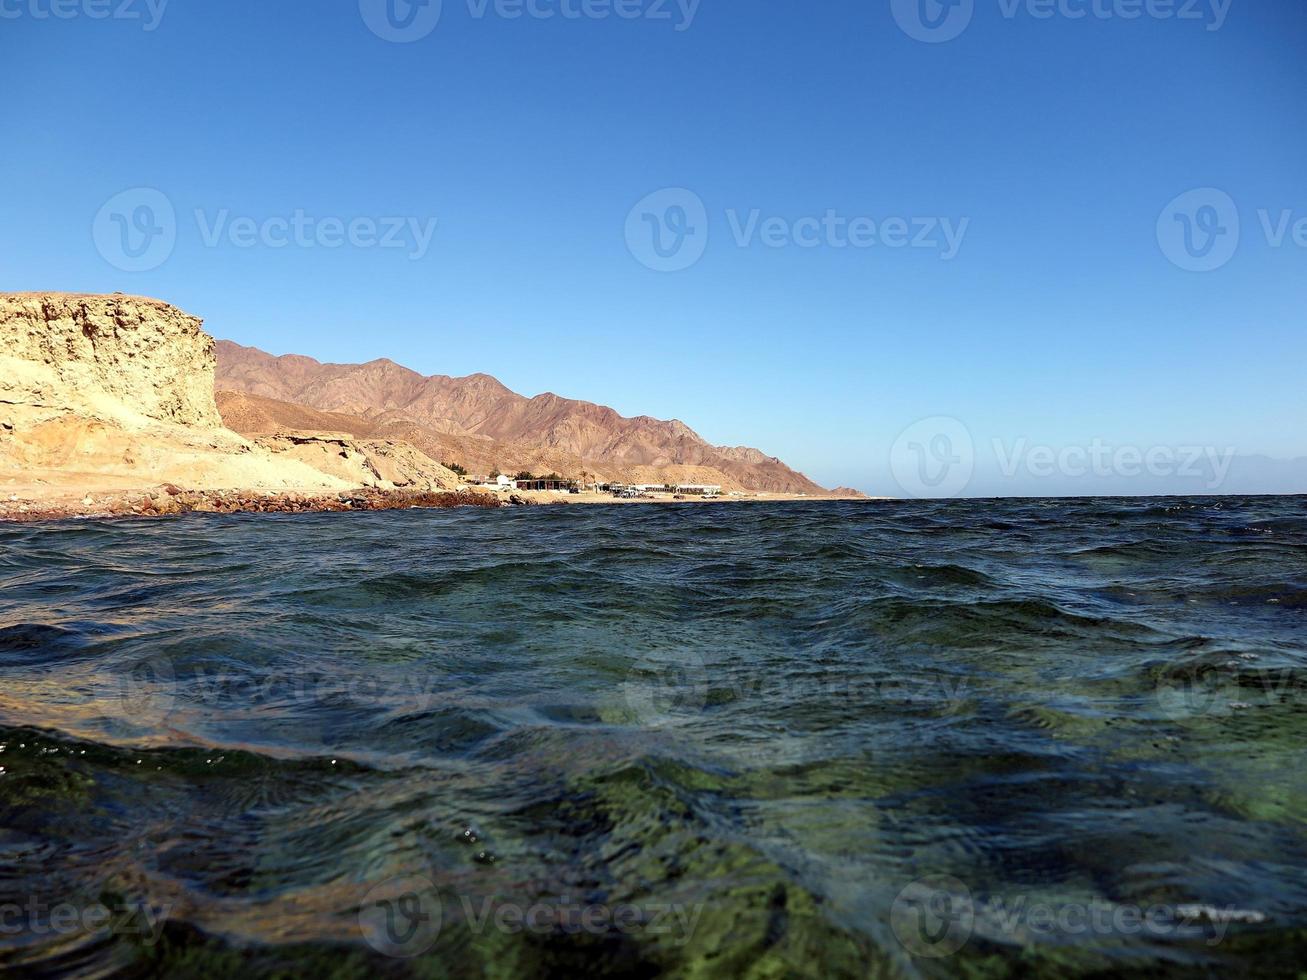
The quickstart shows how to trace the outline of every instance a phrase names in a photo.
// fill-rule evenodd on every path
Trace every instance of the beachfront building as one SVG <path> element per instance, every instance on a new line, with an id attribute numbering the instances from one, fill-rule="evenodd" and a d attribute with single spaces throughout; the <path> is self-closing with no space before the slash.
<path id="1" fill-rule="evenodd" d="M 536 479 L 519 479 L 514 482 L 517 490 L 553 491 L 570 492 L 578 487 L 578 482 L 559 478 L 555 479 Z"/>
<path id="2" fill-rule="evenodd" d="M 668 493 L 709 497 L 719 495 L 723 488 L 719 485 L 695 484 L 642 484 L 634 485 L 628 488 L 643 493 Z"/>
<path id="3" fill-rule="evenodd" d="M 720 494 L 722 490 L 721 485 L 689 484 L 681 484 L 676 487 L 676 491 L 683 494 L 687 494 L 705 496 L 715 496 Z"/>

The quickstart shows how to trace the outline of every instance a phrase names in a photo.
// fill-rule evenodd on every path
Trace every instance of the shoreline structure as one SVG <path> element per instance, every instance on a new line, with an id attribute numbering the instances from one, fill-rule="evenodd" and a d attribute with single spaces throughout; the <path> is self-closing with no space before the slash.
<path id="1" fill-rule="evenodd" d="M 216 342 L 202 328 L 202 321 L 162 301 L 120 294 L 0 293 L 0 521 L 34 521 L 86 517 L 155 517 L 194 513 L 307 513 L 471 506 L 672 502 L 667 498 L 615 499 L 600 493 L 561 494 L 551 491 L 498 492 L 472 485 L 403 438 L 316 429 L 232 430 L 215 400 Z M 808 494 L 744 490 L 715 501 L 676 501 L 687 503 L 802 500 L 867 499 L 851 490 Z"/>

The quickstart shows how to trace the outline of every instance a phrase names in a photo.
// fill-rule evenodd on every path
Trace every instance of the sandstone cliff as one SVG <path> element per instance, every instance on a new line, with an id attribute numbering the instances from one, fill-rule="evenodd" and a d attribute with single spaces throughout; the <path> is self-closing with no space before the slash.
<path id="1" fill-rule="evenodd" d="M 168 484 L 197 489 L 336 491 L 365 487 L 427 491 L 456 487 L 455 475 L 411 447 L 382 442 L 361 443 L 346 435 L 290 436 L 251 441 L 223 426 L 214 398 L 215 344 L 198 319 L 162 302 L 141 297 L 22 293 L 0 295 L 0 492 L 48 497 L 62 490 L 85 492 L 134 489 Z"/>
<path id="2" fill-rule="evenodd" d="M 201 321 L 163 302 L 138 297 L 24 293 L 0 295 L 0 402 L 87 414 L 138 427 L 149 420 L 208 428 L 222 427 L 213 399 L 214 341 L 201 330 Z"/>

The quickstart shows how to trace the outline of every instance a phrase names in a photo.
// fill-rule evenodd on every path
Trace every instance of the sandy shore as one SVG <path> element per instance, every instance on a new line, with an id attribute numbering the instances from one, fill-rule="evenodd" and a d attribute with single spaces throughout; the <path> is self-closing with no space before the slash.
<path id="1" fill-rule="evenodd" d="M 755 502 L 822 502 L 842 500 L 869 500 L 866 496 L 842 495 L 822 495 L 758 492 L 747 492 L 738 494 L 725 494 L 712 498 L 705 498 L 687 494 L 680 501 L 671 494 L 652 494 L 646 497 L 630 498 L 619 498 L 607 493 L 588 491 L 577 494 L 554 491 L 511 491 L 512 495 L 534 504 L 566 505 L 585 504 L 611 504 L 628 505 L 651 504 L 689 504 L 712 505 Z M 500 497 L 507 497 L 510 493 L 499 493 Z"/>
<path id="2" fill-rule="evenodd" d="M 686 503 L 706 506 L 735 503 L 864 500 L 869 498 L 768 493 L 729 495 L 708 499 L 689 496 L 680 501 L 667 493 L 638 498 L 616 498 L 609 494 L 592 492 L 573 494 L 544 491 L 493 492 L 480 488 L 462 488 L 456 491 L 383 490 L 367 488 L 336 492 L 316 490 L 188 490 L 169 484 L 144 489 L 98 488 L 85 492 L 62 487 L 11 486 L 0 489 L 0 521 L 38 521 L 93 517 L 128 518 L 173 516 L 188 513 L 302 513 L 366 511 L 467 506 L 487 507 L 604 504 L 628 505 Z"/>

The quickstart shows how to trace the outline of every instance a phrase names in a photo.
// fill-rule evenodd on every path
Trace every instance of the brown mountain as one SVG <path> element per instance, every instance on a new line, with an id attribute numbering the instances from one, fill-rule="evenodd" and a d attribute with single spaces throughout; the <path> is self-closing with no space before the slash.
<path id="1" fill-rule="evenodd" d="M 274 356 L 256 349 L 220 340 L 217 345 L 219 406 L 228 425 L 240 432 L 274 431 L 279 428 L 324 428 L 369 438 L 404 439 L 445 463 L 460 463 L 475 474 L 524 469 L 579 477 L 583 471 L 608 479 L 653 482 L 665 480 L 721 483 L 725 487 L 760 491 L 822 494 L 824 490 L 799 472 L 753 448 L 711 446 L 681 421 L 623 417 L 610 408 L 549 393 L 530 398 L 515 393 L 484 373 L 462 378 L 422 375 L 384 358 L 359 365 L 325 364 L 301 355 Z"/>

